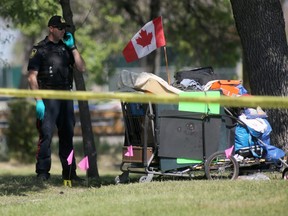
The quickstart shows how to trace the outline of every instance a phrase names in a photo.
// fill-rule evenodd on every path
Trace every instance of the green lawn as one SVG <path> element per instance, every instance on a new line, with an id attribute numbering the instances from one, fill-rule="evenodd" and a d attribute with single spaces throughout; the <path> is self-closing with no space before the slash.
<path id="1" fill-rule="evenodd" d="M 109 170 L 104 164 L 100 163 L 99 167 L 102 182 L 102 186 L 99 188 L 82 185 L 73 185 L 72 188 L 64 187 L 60 175 L 60 170 L 58 162 L 54 162 L 52 176 L 51 180 L 46 183 L 39 183 L 35 178 L 34 169 L 34 165 L 7 165 L 0 164 L 0 215 L 27 215 L 31 216 L 36 215 L 62 216 L 73 215 L 126 215 L 158 215 L 204 215 L 222 216 L 229 215 L 251 215 L 255 216 L 274 215 L 287 215 L 288 186 L 288 182 L 281 179 L 277 173 L 270 173 L 271 180 L 267 181 L 244 180 L 224 181 L 192 180 L 179 180 L 167 179 L 162 181 L 158 180 L 148 183 L 138 183 L 137 181 L 140 176 L 132 176 L 132 183 L 118 185 L 114 185 L 114 180 L 115 176 L 121 174 L 120 169 L 114 168 Z M 86 177 L 84 172 L 78 172 L 82 177 Z"/>

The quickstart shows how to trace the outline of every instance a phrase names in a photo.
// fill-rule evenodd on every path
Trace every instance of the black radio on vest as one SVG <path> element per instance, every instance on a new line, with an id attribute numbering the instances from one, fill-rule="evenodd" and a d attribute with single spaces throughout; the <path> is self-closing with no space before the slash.
<path id="1" fill-rule="evenodd" d="M 52 42 L 46 38 L 32 48 L 36 50 L 34 56 L 30 57 L 29 65 L 29 69 L 34 69 L 38 71 L 38 74 L 37 78 L 40 89 L 60 89 L 65 90 L 72 89 L 73 79 L 73 71 L 72 66 L 74 62 L 74 59 L 71 52 L 61 40 L 56 44 Z"/>

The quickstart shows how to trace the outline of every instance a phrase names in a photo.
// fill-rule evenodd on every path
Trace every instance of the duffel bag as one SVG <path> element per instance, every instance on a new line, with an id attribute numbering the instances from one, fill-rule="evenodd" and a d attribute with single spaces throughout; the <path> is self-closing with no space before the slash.
<path id="1" fill-rule="evenodd" d="M 202 85 L 204 85 L 208 82 L 212 80 L 217 80 L 218 78 L 216 74 L 214 72 L 212 67 L 200 67 L 202 68 L 197 68 L 189 70 L 185 70 L 176 72 L 174 76 L 176 82 L 179 83 L 184 79 L 189 79 L 194 80 Z"/>

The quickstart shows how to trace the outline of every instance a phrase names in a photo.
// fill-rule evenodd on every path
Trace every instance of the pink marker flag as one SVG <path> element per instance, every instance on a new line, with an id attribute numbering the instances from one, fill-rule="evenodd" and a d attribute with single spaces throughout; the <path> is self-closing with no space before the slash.
<path id="1" fill-rule="evenodd" d="M 133 146 L 131 145 L 127 147 L 127 153 L 126 151 L 125 156 L 129 157 L 133 157 Z"/>
<path id="2" fill-rule="evenodd" d="M 128 63 L 134 61 L 143 57 L 147 55 L 153 51 L 158 48 L 166 45 L 166 43 L 162 22 L 162 17 L 160 16 L 145 24 L 133 37 L 128 43 L 122 52 L 125 58 Z"/>
<path id="3" fill-rule="evenodd" d="M 68 165 L 71 165 L 73 160 L 74 150 L 72 149 L 67 159 Z"/>
<path id="4" fill-rule="evenodd" d="M 225 150 L 225 152 L 226 158 L 230 158 L 232 154 L 234 148 L 234 144 L 233 146 Z"/>
<path id="5" fill-rule="evenodd" d="M 88 156 L 84 157 L 78 164 L 78 167 L 82 170 L 88 170 L 89 168 L 89 163 Z"/>

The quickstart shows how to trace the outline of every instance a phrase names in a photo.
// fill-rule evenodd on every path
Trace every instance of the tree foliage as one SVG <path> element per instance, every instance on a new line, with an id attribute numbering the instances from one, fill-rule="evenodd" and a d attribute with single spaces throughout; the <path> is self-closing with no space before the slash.
<path id="1" fill-rule="evenodd" d="M 55 1 L 51 0 L 23 0 L 19 1 L 11 0 L 2 0 L 1 2 L 0 11 L 1 17 L 9 19 L 13 20 L 12 21 L 15 25 L 24 26 L 26 27 L 30 25 L 35 23 L 40 24 L 44 22 L 42 21 L 47 21 L 47 16 L 48 18 L 51 14 L 55 13 L 55 9 L 59 8 L 59 4 Z"/>
<path id="2" fill-rule="evenodd" d="M 207 65 L 218 66 L 234 66 L 240 57 L 239 40 L 235 29 L 232 15 L 229 0 L 209 1 L 211 0 L 184 0 L 180 1 L 158 0 L 86 0 L 84 5 L 80 0 L 71 1 L 76 32 L 75 35 L 78 47 L 85 59 L 89 73 L 88 79 L 93 83 L 103 84 L 108 81 L 109 77 L 113 72 L 116 66 L 128 67 L 131 66 L 141 66 L 141 63 L 148 58 L 156 58 L 153 52 L 142 60 L 129 64 L 126 63 L 121 53 L 126 44 L 139 29 L 147 22 L 159 15 L 163 16 L 163 22 L 167 45 L 169 65 L 177 65 L 178 67 L 189 66 L 203 66 Z M 60 6 L 58 1 L 52 0 L 25 0 L 21 1 L 7 0 L 3 0 L 0 7 L 1 16 L 10 18 L 17 27 L 21 26 L 21 32 L 28 38 L 35 40 L 42 35 L 47 23 L 48 18 L 52 15 L 60 12 Z M 162 63 L 164 66 L 164 58 L 162 58 Z"/>
<path id="3" fill-rule="evenodd" d="M 17 100 L 9 102 L 9 108 L 10 112 L 8 118 L 8 124 L 9 126 L 5 132 L 7 138 L 7 142 L 9 150 L 10 157 L 18 161 L 27 163 L 34 162 L 35 158 L 35 153 L 37 149 L 37 145 L 35 145 L 35 140 L 37 137 L 37 130 L 35 127 L 36 122 L 35 113 L 35 105 L 33 105 L 28 101 L 24 99 L 20 99 L 22 100 Z"/>
<path id="4" fill-rule="evenodd" d="M 240 42 L 235 28 L 230 6 L 230 2 L 225 0 L 217 1 L 184 1 L 167 3 L 167 7 L 165 7 L 170 14 L 173 13 L 173 15 L 167 14 L 168 43 L 171 40 L 170 46 L 176 51 L 178 58 L 174 60 L 176 64 L 185 65 L 192 65 L 190 64 L 198 65 L 227 66 L 234 66 L 240 57 Z M 179 15 L 174 15 L 178 12 Z"/>
<path id="5" fill-rule="evenodd" d="M 134 34 L 147 22 L 159 15 L 163 17 L 163 23 L 169 55 L 169 64 L 180 67 L 187 66 L 196 66 L 211 65 L 216 67 L 221 66 L 234 66 L 240 57 L 240 42 L 235 28 L 229 0 L 223 0 L 219 1 L 195 0 L 172 1 L 164 0 L 155 1 L 145 0 L 127 0 L 109 1 L 99 0 L 94 2 L 92 12 L 86 21 L 85 26 L 91 25 L 91 33 L 94 32 L 98 43 L 107 45 L 105 50 L 100 50 L 110 56 L 104 54 L 105 64 L 106 68 L 112 65 L 124 66 L 137 65 L 137 63 L 127 65 L 121 55 L 121 51 Z M 159 2 L 159 9 L 158 13 L 152 11 L 156 6 Z M 103 73 L 106 78 L 108 73 Z M 95 18 L 96 13 L 99 18 Z"/>

